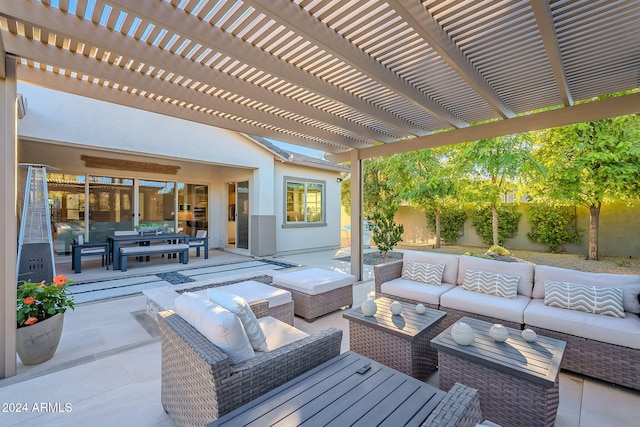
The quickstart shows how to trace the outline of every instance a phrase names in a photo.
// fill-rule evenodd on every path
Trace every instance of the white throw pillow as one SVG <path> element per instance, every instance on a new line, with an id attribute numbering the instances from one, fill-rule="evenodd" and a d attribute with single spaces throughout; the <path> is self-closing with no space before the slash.
<path id="1" fill-rule="evenodd" d="M 401 278 L 407 280 L 411 280 L 431 285 L 440 286 L 442 283 L 442 278 L 445 267 L 445 264 L 432 264 L 413 261 L 403 261 Z"/>
<path id="2" fill-rule="evenodd" d="M 231 293 L 219 290 L 211 287 L 208 291 L 208 295 L 212 302 L 218 304 L 237 316 L 241 321 L 250 343 L 254 350 L 263 352 L 268 351 L 268 347 L 266 337 L 255 315 L 246 300 L 241 297 Z"/>
<path id="3" fill-rule="evenodd" d="M 176 313 L 182 317 L 215 345 L 228 355 L 232 364 L 236 364 L 251 358 L 255 355 L 240 321 L 237 316 L 218 305 L 194 293 L 185 292 L 175 300 Z"/>
<path id="4" fill-rule="evenodd" d="M 545 281 L 545 293 L 544 304 L 548 306 L 563 308 L 589 313 L 598 314 L 621 318 L 625 317 L 623 306 L 623 293 L 621 288 L 598 287 L 567 282 L 549 281 Z"/>
<path id="5" fill-rule="evenodd" d="M 498 273 L 494 273 L 483 271 L 466 269 L 464 281 L 462 285 L 463 289 L 502 297 L 510 299 L 515 299 L 517 295 L 519 276 L 512 276 Z"/>

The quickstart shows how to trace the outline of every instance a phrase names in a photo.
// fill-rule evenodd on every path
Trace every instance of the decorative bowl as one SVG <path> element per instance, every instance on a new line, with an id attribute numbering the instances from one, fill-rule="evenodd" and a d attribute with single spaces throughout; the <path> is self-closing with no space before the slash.
<path id="1" fill-rule="evenodd" d="M 398 315 L 402 313 L 403 307 L 401 303 L 397 301 L 393 301 L 390 306 L 390 309 L 393 315 Z"/>
<path id="2" fill-rule="evenodd" d="M 459 322 L 454 324 L 451 330 L 451 334 L 453 339 L 457 344 L 462 345 L 469 345 L 473 343 L 474 339 L 474 331 L 469 325 L 464 322 Z"/>

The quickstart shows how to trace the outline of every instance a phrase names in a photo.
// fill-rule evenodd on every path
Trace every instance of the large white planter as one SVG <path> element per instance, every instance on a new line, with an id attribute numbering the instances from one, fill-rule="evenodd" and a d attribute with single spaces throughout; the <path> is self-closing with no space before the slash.
<path id="1" fill-rule="evenodd" d="M 19 328 L 17 330 L 16 350 L 24 365 L 33 365 L 45 362 L 53 357 L 58 346 L 63 327 L 64 317 L 64 313 L 58 313 L 50 318 L 36 323 L 30 326 Z"/>

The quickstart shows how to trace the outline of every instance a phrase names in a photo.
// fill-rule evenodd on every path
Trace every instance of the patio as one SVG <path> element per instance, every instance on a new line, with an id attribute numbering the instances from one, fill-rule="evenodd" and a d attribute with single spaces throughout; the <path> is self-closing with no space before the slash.
<path id="1" fill-rule="evenodd" d="M 51 360 L 40 365 L 29 367 L 18 364 L 18 375 L 0 381 L 0 393 L 3 406 L 0 416 L 3 425 L 30 425 L 35 422 L 52 426 L 96 425 L 173 426 L 173 422 L 163 410 L 160 400 L 160 344 L 157 327 L 145 313 L 145 296 L 137 295 L 79 304 L 74 311 L 68 312 L 61 342 L 55 357 Z M 562 371 L 560 383 L 560 404 L 555 426 L 635 426 L 640 413 L 640 393 Z M 275 258 L 275 261 L 306 267 L 328 268 L 348 272 L 350 263 L 334 259 L 349 254 L 344 250 L 330 251 Z M 342 352 L 347 351 L 349 346 L 348 325 L 340 311 L 323 317 L 312 324 L 296 317 L 294 326 L 308 333 L 332 326 L 343 329 Z M 224 264 L 238 266 L 256 259 L 219 251 L 212 251 L 209 260 L 196 259 L 188 265 L 191 269 Z M 82 274 L 70 275 L 76 282 L 116 278 L 125 274 L 100 268 L 85 268 Z M 354 302 L 357 307 L 373 288 L 372 267 L 365 265 L 365 280 L 354 285 Z M 262 267 L 258 269 L 234 270 L 219 274 L 222 280 L 268 274 L 270 269 Z M 178 264 L 164 263 L 160 266 L 136 266 L 135 275 L 154 275 L 161 269 L 167 271 L 177 268 Z M 438 384 L 437 373 L 428 379 L 434 385 Z M 70 266 L 63 264 L 59 266 L 60 273 Z"/>

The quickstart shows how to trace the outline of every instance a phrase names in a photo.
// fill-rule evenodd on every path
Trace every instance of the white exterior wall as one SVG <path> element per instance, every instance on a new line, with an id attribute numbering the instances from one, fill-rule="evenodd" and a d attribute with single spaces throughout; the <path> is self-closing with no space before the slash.
<path id="1" fill-rule="evenodd" d="M 211 247 L 226 247 L 228 239 L 228 182 L 250 181 L 250 215 L 276 215 L 277 253 L 300 252 L 340 247 L 340 184 L 335 181 L 340 173 L 285 163 L 275 159 L 273 153 L 240 134 L 214 127 L 26 84 L 19 84 L 18 89 L 28 100 L 28 114 L 19 122 L 20 162 L 43 163 L 56 167 L 67 173 L 100 175 L 127 178 L 152 179 L 204 184 L 209 185 L 209 233 Z M 326 227 L 282 228 L 284 217 L 284 176 L 326 181 Z M 176 176 L 145 172 L 86 168 L 80 155 L 85 155 L 180 166 Z"/>
<path id="2" fill-rule="evenodd" d="M 339 172 L 308 168 L 286 163 L 277 163 L 275 170 L 275 180 L 273 186 L 276 190 L 275 202 L 276 232 L 277 239 L 276 246 L 278 255 L 290 253 L 329 249 L 334 249 L 340 247 L 341 231 L 341 209 L 340 184 L 336 181 L 340 176 Z M 325 181 L 325 216 L 326 226 L 294 227 L 284 229 L 285 217 L 285 200 L 284 181 L 285 177 Z"/>

